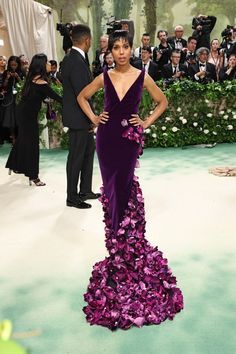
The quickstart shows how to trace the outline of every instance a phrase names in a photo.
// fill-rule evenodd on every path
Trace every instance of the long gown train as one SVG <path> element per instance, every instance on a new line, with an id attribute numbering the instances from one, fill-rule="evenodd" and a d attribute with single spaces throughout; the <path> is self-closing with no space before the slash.
<path id="1" fill-rule="evenodd" d="M 105 101 L 105 106 L 104 110 L 109 112 L 109 121 L 104 125 L 99 126 L 97 134 L 97 151 L 103 182 L 101 202 L 103 206 L 105 227 L 106 245 L 109 256 L 94 265 L 87 292 L 84 296 L 87 305 L 83 309 L 90 324 L 102 325 L 112 330 L 119 328 L 127 329 L 134 325 L 139 327 L 150 324 L 158 324 L 168 318 L 173 319 L 176 313 L 181 311 L 183 307 L 183 297 L 180 289 L 176 287 L 176 280 L 168 266 L 167 261 L 157 247 L 152 247 L 145 238 L 145 216 L 142 192 L 137 179 L 134 175 L 134 171 L 138 158 L 142 151 L 143 141 L 143 132 L 141 127 L 131 127 L 128 121 L 131 115 L 138 112 L 142 91 L 145 71 L 143 69 L 138 77 L 130 87 L 121 101 L 118 96 L 107 71 L 104 71 Z"/>

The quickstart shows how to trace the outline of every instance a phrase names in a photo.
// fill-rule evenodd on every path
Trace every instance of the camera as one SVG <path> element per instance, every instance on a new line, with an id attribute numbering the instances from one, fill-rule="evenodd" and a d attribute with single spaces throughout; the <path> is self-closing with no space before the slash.
<path id="1" fill-rule="evenodd" d="M 227 38 L 231 36 L 236 29 L 234 26 L 227 25 L 226 29 L 223 30 L 221 34 L 221 35 L 223 38 Z"/>
<path id="2" fill-rule="evenodd" d="M 61 23 L 57 23 L 56 26 L 56 30 L 59 31 L 62 36 L 69 36 L 71 31 L 73 27 L 74 26 L 70 23 L 64 23 L 66 24 Z"/>
<path id="3" fill-rule="evenodd" d="M 199 16 L 201 17 L 197 17 L 193 18 L 192 24 L 192 28 L 198 31 L 197 28 L 199 26 L 203 27 L 202 28 L 200 31 L 206 32 L 210 30 L 211 24 L 211 20 L 203 16 Z"/>
<path id="4" fill-rule="evenodd" d="M 161 54 L 164 54 L 169 52 L 169 48 L 164 48 L 166 49 L 158 49 L 157 52 Z"/>
<path id="5" fill-rule="evenodd" d="M 195 61 L 195 57 L 196 58 L 194 53 L 190 53 L 186 55 L 186 61 Z"/>
<path id="6" fill-rule="evenodd" d="M 120 20 L 116 20 L 115 17 L 116 16 L 113 16 L 109 18 L 107 24 L 106 22 L 107 27 L 108 25 L 106 34 L 109 35 L 115 31 L 117 30 L 121 30 L 122 28 L 122 24 Z"/>

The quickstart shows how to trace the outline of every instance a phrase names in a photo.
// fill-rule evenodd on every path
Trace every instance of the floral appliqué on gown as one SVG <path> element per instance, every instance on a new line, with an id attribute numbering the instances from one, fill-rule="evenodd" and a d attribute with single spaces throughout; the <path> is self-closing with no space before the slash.
<path id="1" fill-rule="evenodd" d="M 137 159 L 142 152 L 143 142 L 143 128 L 131 126 L 128 122 L 132 114 L 137 113 L 141 98 L 145 71 L 143 69 L 138 77 L 130 87 L 124 97 L 120 100 L 107 71 L 104 71 L 105 101 L 105 106 L 104 110 L 109 112 L 109 121 L 104 125 L 99 126 L 97 134 L 97 151 L 103 182 L 101 201 L 103 206 L 105 227 L 106 247 L 110 255 L 94 265 L 87 292 L 84 296 L 87 306 L 83 309 L 90 324 L 102 325 L 112 330 L 119 328 L 128 329 L 133 325 L 139 327 L 152 324 L 159 324 L 167 318 L 172 320 L 176 314 L 183 309 L 183 298 L 181 290 L 176 286 L 176 279 L 168 266 L 168 261 L 157 248 L 152 246 L 145 238 L 145 220 L 144 201 L 138 179 L 134 174 Z"/>

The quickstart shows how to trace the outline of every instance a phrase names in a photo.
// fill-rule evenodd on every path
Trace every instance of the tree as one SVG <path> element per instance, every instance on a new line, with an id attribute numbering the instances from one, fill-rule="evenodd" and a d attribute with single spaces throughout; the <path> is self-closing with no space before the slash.
<path id="1" fill-rule="evenodd" d="M 103 11 L 104 0 L 91 0 L 90 3 L 91 13 L 93 21 L 93 53 L 95 53 L 95 52 L 98 47 L 100 37 L 103 33 L 102 32 L 102 22 L 103 16 L 104 18 L 106 14 L 104 10 Z"/>
<path id="2" fill-rule="evenodd" d="M 157 19 L 156 10 L 156 0 L 145 0 L 144 3 L 145 3 L 144 8 L 145 15 L 146 19 L 146 22 L 145 31 L 149 33 L 150 34 L 151 42 L 152 43 L 156 42 L 155 41 L 155 36 Z"/>
<path id="3" fill-rule="evenodd" d="M 118 20 L 123 19 L 129 19 L 129 16 L 132 9 L 133 1 L 131 0 L 127 0 L 123 1 L 119 0 L 114 0 L 113 3 L 113 7 L 114 15 Z"/>
<path id="4" fill-rule="evenodd" d="M 172 10 L 173 6 L 179 2 L 181 0 L 158 0 L 157 22 L 158 28 L 158 29 L 162 29 L 160 28 L 167 30 L 169 34 L 170 33 L 173 32 L 174 15 Z"/>
<path id="5" fill-rule="evenodd" d="M 235 2 L 231 0 L 209 0 L 206 2 L 201 1 L 203 0 L 188 0 L 188 4 L 190 5 L 194 4 L 195 5 L 193 8 L 191 13 L 195 16 L 199 14 L 210 15 L 218 15 L 222 14 L 226 16 L 228 18 L 229 22 L 230 25 L 234 25 L 236 16 L 235 15 Z"/>

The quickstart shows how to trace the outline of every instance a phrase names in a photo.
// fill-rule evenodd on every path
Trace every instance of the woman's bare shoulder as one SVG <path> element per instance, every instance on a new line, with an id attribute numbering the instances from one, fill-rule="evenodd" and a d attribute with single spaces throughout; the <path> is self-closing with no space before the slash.
<path id="1" fill-rule="evenodd" d="M 33 79 L 32 82 L 36 84 L 43 85 L 44 84 L 48 84 L 48 82 L 42 79 L 38 78 L 39 79 Z"/>

